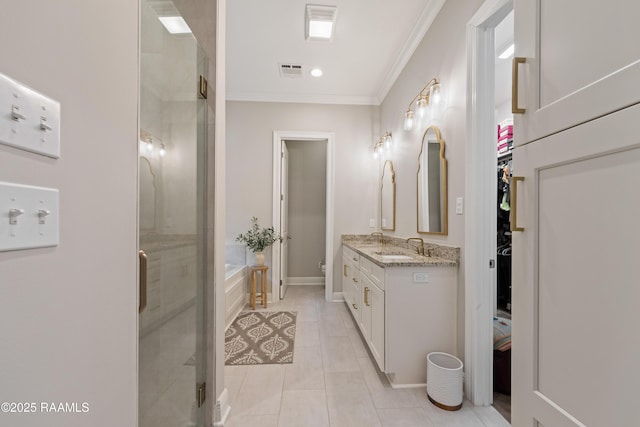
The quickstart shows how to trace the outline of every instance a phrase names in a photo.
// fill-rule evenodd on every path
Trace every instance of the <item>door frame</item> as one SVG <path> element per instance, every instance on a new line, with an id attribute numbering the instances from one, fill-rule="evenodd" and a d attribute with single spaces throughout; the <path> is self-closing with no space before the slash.
<path id="1" fill-rule="evenodd" d="M 282 131 L 273 131 L 273 190 L 272 194 L 273 218 L 274 223 L 280 223 L 281 209 L 280 203 L 281 157 L 281 147 L 285 140 L 316 141 L 327 141 L 326 152 L 327 157 L 326 176 L 326 215 L 325 260 L 326 269 L 325 278 L 325 300 L 334 302 L 333 287 L 334 219 L 334 178 L 333 174 L 334 166 L 334 146 L 335 134 L 330 132 Z M 280 245 L 274 245 L 272 256 L 272 299 L 276 296 L 275 288 L 277 283 L 279 293 L 280 261 Z"/>
<path id="2" fill-rule="evenodd" d="M 496 269 L 489 266 L 489 259 L 495 259 L 496 247 L 496 162 L 494 117 L 495 105 L 495 50 L 494 29 L 513 8 L 513 0 L 486 0 L 467 24 L 467 123 L 465 147 L 465 196 L 466 200 L 465 231 L 465 351 L 466 376 L 465 381 L 465 395 L 475 405 L 489 406 L 493 400 L 493 330 L 494 300 L 496 281 Z"/>

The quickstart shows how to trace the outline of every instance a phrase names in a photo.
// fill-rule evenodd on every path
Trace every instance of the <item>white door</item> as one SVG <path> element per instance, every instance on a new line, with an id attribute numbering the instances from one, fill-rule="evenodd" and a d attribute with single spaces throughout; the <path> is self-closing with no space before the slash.
<path id="1" fill-rule="evenodd" d="M 280 299 L 284 299 L 288 284 L 288 242 L 289 238 L 288 231 L 288 167 L 289 156 L 286 142 L 282 141 L 281 170 L 281 198 L 280 231 L 283 239 L 281 243 L 280 262 Z"/>
<path id="2" fill-rule="evenodd" d="M 515 149 L 514 154 L 514 175 L 522 175 L 525 181 L 517 182 L 517 202 L 512 196 L 512 222 L 525 230 L 513 233 L 513 277 L 512 422 L 514 426 L 638 426 L 637 399 L 640 394 L 640 341 L 638 331 L 640 324 L 640 150 L 640 104 Z"/>
<path id="3" fill-rule="evenodd" d="M 515 24 L 515 56 L 525 58 L 525 63 L 518 66 L 520 86 L 518 106 L 527 110 L 523 116 L 515 115 L 515 145 L 523 144 L 571 127 L 631 105 L 640 101 L 640 25 L 640 1 L 614 0 L 610 2 L 585 2 L 581 0 L 514 0 Z"/>

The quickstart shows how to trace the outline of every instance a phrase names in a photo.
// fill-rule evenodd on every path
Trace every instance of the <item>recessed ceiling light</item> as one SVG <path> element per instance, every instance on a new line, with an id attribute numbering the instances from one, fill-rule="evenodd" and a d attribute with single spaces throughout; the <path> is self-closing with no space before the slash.
<path id="1" fill-rule="evenodd" d="M 307 40 L 324 41 L 331 41 L 333 36 L 337 11 L 337 6 L 331 6 L 306 5 L 305 22 L 305 37 Z"/>
<path id="2" fill-rule="evenodd" d="M 169 33 L 174 34 L 188 34 L 192 32 L 187 24 L 184 19 L 180 16 L 164 16 L 158 18 L 165 27 Z"/>
<path id="3" fill-rule="evenodd" d="M 310 73 L 313 77 L 319 77 L 323 75 L 323 71 L 322 70 L 318 68 L 315 68 L 311 70 Z"/>
<path id="4" fill-rule="evenodd" d="M 514 44 L 512 44 L 504 50 L 499 56 L 499 59 L 507 59 L 513 56 L 514 52 Z"/>

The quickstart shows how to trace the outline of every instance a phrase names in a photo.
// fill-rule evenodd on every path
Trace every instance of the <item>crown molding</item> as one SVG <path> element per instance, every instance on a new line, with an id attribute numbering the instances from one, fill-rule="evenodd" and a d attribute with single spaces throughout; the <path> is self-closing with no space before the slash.
<path id="1" fill-rule="evenodd" d="M 430 0 L 426 5 L 413 28 L 407 41 L 396 58 L 395 62 L 381 86 L 377 96 L 378 104 L 382 102 L 396 81 L 406 65 L 412 56 L 444 4 L 446 0 Z"/>
<path id="2" fill-rule="evenodd" d="M 226 101 L 270 102 L 293 103 L 327 104 L 350 105 L 379 105 L 378 99 L 374 97 L 364 96 L 352 96 L 330 95 L 320 94 L 272 93 L 226 92 Z"/>

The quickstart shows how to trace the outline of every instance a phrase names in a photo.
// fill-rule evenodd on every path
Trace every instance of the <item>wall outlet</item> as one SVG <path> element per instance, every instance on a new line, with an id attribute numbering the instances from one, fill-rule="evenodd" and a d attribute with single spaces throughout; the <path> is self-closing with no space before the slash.
<path id="1" fill-rule="evenodd" d="M 429 277 L 428 273 L 424 272 L 414 272 L 413 275 L 413 282 L 416 283 L 428 283 L 429 281 Z"/>
<path id="2" fill-rule="evenodd" d="M 458 215 L 462 215 L 463 213 L 463 197 L 459 197 L 457 198 L 456 199 L 456 214 Z"/>
<path id="3" fill-rule="evenodd" d="M 369 227 L 371 228 L 375 228 L 375 223 L 376 223 L 375 219 L 370 219 L 369 223 Z"/>

